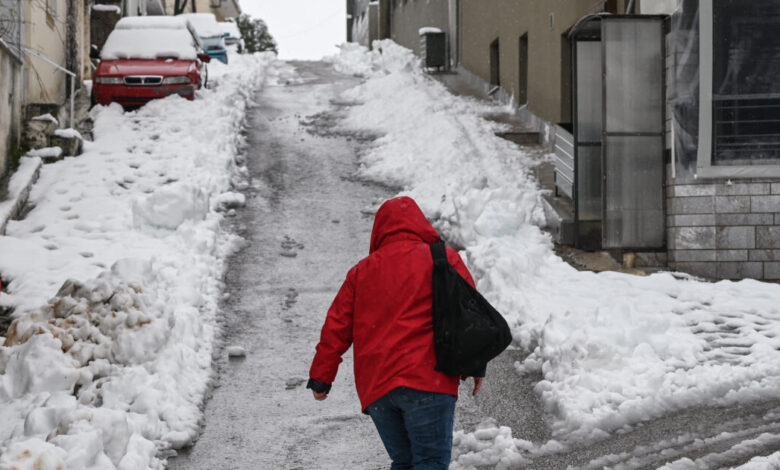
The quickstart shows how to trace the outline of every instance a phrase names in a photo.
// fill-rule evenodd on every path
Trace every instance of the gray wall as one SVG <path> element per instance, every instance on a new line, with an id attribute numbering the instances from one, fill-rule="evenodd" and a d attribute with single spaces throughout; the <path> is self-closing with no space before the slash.
<path id="1" fill-rule="evenodd" d="M 22 65 L 18 58 L 7 49 L 4 45 L 0 42 L 0 97 L 3 97 L 3 104 L 0 108 L 0 178 L 9 171 L 11 150 L 19 145 L 20 140 L 21 106 L 22 93 L 21 86 L 21 73 Z"/>
<path id="2" fill-rule="evenodd" d="M 390 7 L 390 37 L 397 43 L 411 50 L 417 55 L 421 55 L 419 29 L 423 27 L 437 27 L 446 33 L 448 41 L 452 38 L 449 11 L 449 0 L 392 0 Z M 453 44 L 449 44 L 449 51 L 455 51 Z"/>

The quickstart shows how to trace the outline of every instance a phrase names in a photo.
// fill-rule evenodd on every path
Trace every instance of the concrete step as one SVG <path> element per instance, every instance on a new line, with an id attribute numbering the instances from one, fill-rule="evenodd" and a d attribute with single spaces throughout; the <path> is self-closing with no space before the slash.
<path id="1" fill-rule="evenodd" d="M 517 131 L 513 130 L 513 131 L 495 133 L 495 135 L 515 143 L 522 146 L 531 145 L 537 145 L 541 143 L 541 137 L 539 132 L 529 131 Z"/>
<path id="2" fill-rule="evenodd" d="M 574 242 L 574 232 L 573 207 L 571 203 L 567 198 L 554 196 L 551 194 L 545 194 L 542 199 L 546 220 L 546 224 L 544 228 L 552 235 L 554 241 L 561 245 L 572 245 Z"/>

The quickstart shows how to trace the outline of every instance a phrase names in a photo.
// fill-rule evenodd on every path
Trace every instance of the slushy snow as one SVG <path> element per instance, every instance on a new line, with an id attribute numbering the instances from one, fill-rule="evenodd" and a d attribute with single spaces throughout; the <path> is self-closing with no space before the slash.
<path id="1" fill-rule="evenodd" d="M 554 255 L 551 238 L 538 227 L 545 225 L 541 201 L 542 192 L 529 170 L 538 162 L 520 148 L 494 135 L 496 125 L 483 118 L 488 105 L 453 95 L 421 71 L 420 62 L 411 52 L 388 40 L 375 42 L 372 51 L 355 44 L 342 45 L 340 54 L 329 59 L 337 70 L 368 78 L 362 85 L 343 93 L 339 100 L 353 104 L 343 125 L 350 131 L 380 135 L 372 148 L 361 157 L 361 176 L 405 188 L 401 194 L 413 196 L 448 241 L 463 248 L 462 254 L 478 281 L 478 289 L 504 314 L 512 329 L 515 341 L 530 355 L 517 369 L 519 374 L 539 370 L 545 377 L 535 388 L 554 421 L 548 448 L 564 446 L 567 441 L 597 439 L 617 429 L 701 403 L 727 405 L 780 397 L 780 286 L 751 280 L 708 283 L 684 274 L 664 272 L 644 277 L 612 272 L 579 272 Z M 472 468 L 480 464 L 510 468 L 530 451 L 528 443 L 511 439 L 511 431 L 498 423 L 487 430 L 456 434 L 453 468 Z"/>
<path id="2" fill-rule="evenodd" d="M 275 58 L 272 54 L 232 56 L 230 68 L 217 62 L 209 67 L 215 88 L 200 91 L 193 102 L 174 96 L 151 102 L 135 112 L 124 112 L 119 105 L 93 108 L 95 142 L 85 142 L 85 154 L 44 166 L 30 196 L 30 211 L 23 220 L 9 222 L 6 236 L 0 237 L 0 266 L 6 290 L 0 297 L 3 306 L 13 308 L 14 320 L 0 348 L 0 468 L 106 468 L 129 469 L 162 468 L 167 454 L 193 441 L 200 429 L 201 407 L 211 374 L 211 362 L 224 261 L 238 240 L 221 228 L 222 213 L 216 207 L 236 205 L 235 191 L 246 186 L 246 169 L 238 155 L 246 107 Z"/>

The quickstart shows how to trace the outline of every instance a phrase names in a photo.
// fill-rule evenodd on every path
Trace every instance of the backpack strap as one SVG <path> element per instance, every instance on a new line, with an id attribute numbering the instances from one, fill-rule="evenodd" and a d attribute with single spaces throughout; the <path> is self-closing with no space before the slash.
<path id="1" fill-rule="evenodd" d="M 430 250 L 432 255 L 434 266 L 439 266 L 443 264 L 448 264 L 448 262 L 445 245 L 443 241 L 438 241 L 440 242 L 430 244 Z"/>

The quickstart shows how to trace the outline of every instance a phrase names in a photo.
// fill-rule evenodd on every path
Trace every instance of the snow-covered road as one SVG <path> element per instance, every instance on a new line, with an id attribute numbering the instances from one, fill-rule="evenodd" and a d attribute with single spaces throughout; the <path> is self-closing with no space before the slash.
<path id="1" fill-rule="evenodd" d="M 266 469 L 306 469 L 381 468 L 388 460 L 369 418 L 361 413 L 353 382 L 351 352 L 347 354 L 329 400 L 315 403 L 305 385 L 315 343 L 326 312 L 348 269 L 367 253 L 372 220 L 370 209 L 375 202 L 393 195 L 387 188 L 350 179 L 355 171 L 357 142 L 344 136 L 322 135 L 328 130 L 312 116 L 333 107 L 329 102 L 336 91 L 356 85 L 358 80 L 333 71 L 325 64 L 297 64 L 299 78 L 291 85 L 266 85 L 255 101 L 259 104 L 249 112 L 246 158 L 252 179 L 246 206 L 239 210 L 235 220 L 237 233 L 247 241 L 245 247 L 229 260 L 226 282 L 228 298 L 223 304 L 224 345 L 239 345 L 247 349 L 246 359 L 227 359 L 223 353 L 218 361 L 218 385 L 206 407 L 204 432 L 192 450 L 170 461 L 173 469 Z"/>
<path id="2" fill-rule="evenodd" d="M 780 459 L 780 286 L 752 281 L 709 283 L 678 272 L 644 276 L 576 271 L 555 255 L 549 235 L 542 232 L 541 190 L 530 173 L 539 157 L 495 136 L 500 126 L 484 117 L 511 109 L 454 96 L 424 73 L 411 52 L 385 40 L 370 51 L 350 43 L 326 63 L 283 63 L 268 55 L 236 57 L 228 67 L 215 64 L 215 86 L 192 103 L 172 96 L 128 113 L 115 106 L 95 109 L 95 140 L 83 155 L 45 166 L 24 219 L 9 224 L 8 235 L 0 238 L 0 269 L 8 287 L 0 302 L 14 311 L 15 322 L 0 342 L 0 468 L 163 468 L 167 458 L 202 432 L 199 443 L 170 462 L 173 468 L 383 468 L 389 463 L 369 419 L 360 414 L 348 354 L 328 401 L 319 404 L 303 386 L 324 314 L 348 268 L 366 254 L 373 213 L 383 200 L 399 192 L 414 197 L 445 238 L 460 249 L 481 290 L 507 318 L 513 330 L 515 347 L 490 364 L 486 386 L 476 401 L 461 389 L 451 469 L 499 468 L 636 468 L 777 470 Z M 199 421 L 215 357 L 214 395 L 205 408 L 205 428 Z M 246 359 L 227 359 L 231 345 L 247 349 Z M 244 238 L 243 249 L 228 259 L 239 243 L 233 232 Z"/>

